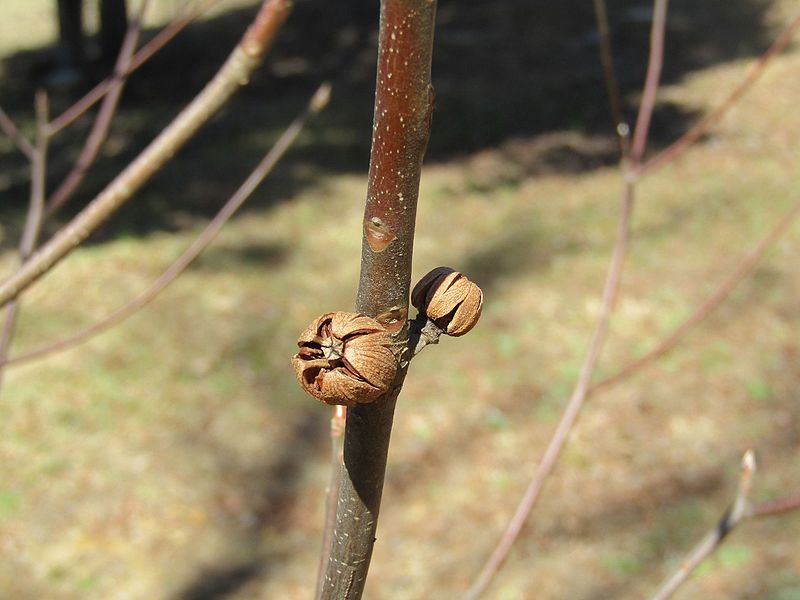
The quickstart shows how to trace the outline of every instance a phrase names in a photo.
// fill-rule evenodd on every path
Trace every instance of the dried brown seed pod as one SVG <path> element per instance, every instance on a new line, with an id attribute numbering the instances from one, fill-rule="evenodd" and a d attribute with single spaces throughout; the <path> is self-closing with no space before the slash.
<path id="1" fill-rule="evenodd" d="M 316 398 L 328 404 L 352 405 L 372 402 L 386 392 L 394 379 L 397 368 L 397 360 L 391 349 L 392 341 L 389 332 L 377 321 L 361 314 L 342 312 L 332 312 L 318 317 L 298 338 L 299 351 L 292 359 L 292 364 L 303 389 Z"/>
<path id="2" fill-rule="evenodd" d="M 422 312 L 448 335 L 455 336 L 463 335 L 472 329 L 480 317 L 483 301 L 483 293 L 479 287 L 462 274 L 448 267 L 437 267 L 424 276 L 415 286 L 411 295 L 412 305 Z"/>

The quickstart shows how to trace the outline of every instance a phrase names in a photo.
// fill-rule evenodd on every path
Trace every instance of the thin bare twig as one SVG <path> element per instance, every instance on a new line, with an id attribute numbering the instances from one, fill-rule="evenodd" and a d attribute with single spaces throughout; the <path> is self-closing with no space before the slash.
<path id="1" fill-rule="evenodd" d="M 19 247 L 20 262 L 24 263 L 29 257 L 36 246 L 40 234 L 44 216 L 43 211 L 46 192 L 46 181 L 49 138 L 46 129 L 48 119 L 49 101 L 46 91 L 42 90 L 36 93 L 35 102 L 36 128 L 36 149 L 35 159 L 32 163 L 31 174 L 31 190 L 30 205 Z"/>
<path id="2" fill-rule="evenodd" d="M 46 131 L 46 126 L 48 119 L 48 98 L 45 91 L 38 91 L 35 98 L 36 130 L 36 144 L 31 159 L 31 178 L 29 207 L 23 231 L 19 245 L 19 252 L 20 264 L 24 264 L 35 247 L 39 236 L 44 218 L 44 200 L 46 191 L 47 154 L 49 138 Z M 20 303 L 19 299 L 16 299 L 7 306 L 0 339 L 0 387 L 2 387 L 3 370 L 2 366 L 8 355 L 14 336 Z"/>
<path id="3" fill-rule="evenodd" d="M 607 334 L 611 314 L 617 293 L 627 251 L 630 223 L 634 201 L 634 184 L 629 182 L 625 184 L 625 192 L 617 229 L 617 235 L 603 293 L 601 312 L 587 353 L 582 364 L 577 382 L 560 421 L 513 516 L 501 538 L 479 575 L 464 597 L 469 600 L 475 600 L 484 592 L 505 560 L 511 548 L 518 537 L 530 513 L 539 497 L 545 481 L 552 471 L 582 408 L 587 395 L 589 384 Z"/>
<path id="4" fill-rule="evenodd" d="M 609 106 L 620 149 L 620 156 L 625 157 L 627 150 L 628 126 L 625 121 L 622 106 L 620 90 L 615 70 L 607 8 L 605 0 L 593 0 L 594 9 L 598 32 L 601 61 Z"/>
<path id="5" fill-rule="evenodd" d="M 159 170 L 233 94 L 238 89 L 247 82 L 251 73 L 262 61 L 267 48 L 288 15 L 291 4 L 289 0 L 264 0 L 256 17 L 221 69 L 192 102 L 151 143 L 135 160 L 131 163 L 82 211 L 47 243 L 40 248 L 18 271 L 0 285 L 0 307 L 6 304 L 43 275 L 81 243 L 102 223 L 132 197 L 135 192 Z"/>
<path id="6" fill-rule="evenodd" d="M 708 532 L 682 562 L 678 570 L 667 579 L 652 598 L 652 600 L 667 600 L 700 564 L 712 553 L 734 528 L 750 515 L 749 497 L 756 468 L 755 458 L 752 450 L 748 450 L 743 457 L 741 464 L 741 471 L 735 496 L 733 501 L 714 528 Z"/>
<path id="7" fill-rule="evenodd" d="M 668 335 L 648 352 L 621 368 L 616 372 L 592 385 L 590 389 L 592 393 L 610 388 L 633 375 L 640 370 L 671 351 L 685 336 L 726 300 L 739 284 L 743 280 L 753 272 L 763 259 L 770 247 L 785 233 L 800 215 L 800 201 L 798 201 L 738 264 L 734 270 L 706 300 Z"/>
<path id="8" fill-rule="evenodd" d="M 677 140 L 642 165 L 635 169 L 635 175 L 639 176 L 657 169 L 673 161 L 721 119 L 746 93 L 759 79 L 772 59 L 784 50 L 794 36 L 800 29 L 800 14 L 782 32 L 775 41 L 761 57 L 747 75 L 717 107 L 692 127 Z"/>
<path id="9" fill-rule="evenodd" d="M 215 238 L 223 227 L 250 196 L 257 187 L 268 175 L 294 142 L 310 118 L 319 113 L 328 103 L 330 92 L 330 86 L 324 83 L 312 97 L 308 106 L 283 133 L 270 150 L 245 181 L 190 246 L 148 289 L 132 300 L 103 319 L 62 339 L 14 356 L 4 362 L 0 362 L 0 366 L 23 363 L 71 348 L 92 338 L 131 316 L 150 302 L 179 276 L 208 246 Z"/>
<path id="10" fill-rule="evenodd" d="M 652 26 L 650 38 L 650 48 L 646 78 L 636 123 L 634 129 L 631 151 L 632 169 L 635 170 L 641 163 L 645 150 L 649 133 L 650 124 L 654 110 L 656 97 L 663 63 L 665 30 L 668 0 L 655 0 Z"/>
<path id="11" fill-rule="evenodd" d="M 800 493 L 775 500 L 767 501 L 752 507 L 749 516 L 755 518 L 780 515 L 789 512 L 800 509 Z"/>
<path id="12" fill-rule="evenodd" d="M 36 152 L 34 147 L 26 137 L 20 131 L 6 112 L 0 107 L 0 129 L 10 138 L 17 148 L 28 160 L 32 162 Z"/>
<path id="13" fill-rule="evenodd" d="M 190 22 L 222 0 L 207 0 L 194 5 L 189 11 L 173 20 L 132 56 L 129 64 L 123 72 L 123 76 L 127 77 L 143 65 L 182 31 Z M 114 77 L 103 80 L 59 116 L 51 121 L 48 126 L 48 134 L 52 137 L 72 123 L 104 97 L 112 89 L 114 82 Z"/>
<path id="14" fill-rule="evenodd" d="M 328 487 L 326 491 L 325 510 L 325 520 L 323 530 L 322 546 L 318 565 L 317 586 L 314 598 L 320 598 L 322 590 L 322 585 L 330 556 L 336 517 L 337 503 L 344 446 L 343 442 L 346 423 L 346 414 L 347 410 L 346 406 L 336 405 L 333 410 L 330 425 L 331 451 L 330 466 L 330 478 Z"/>
<path id="15" fill-rule="evenodd" d="M 614 248 L 603 291 L 601 310 L 589 348 L 581 366 L 577 382 L 560 421 L 534 474 L 513 516 L 501 538 L 473 584 L 467 592 L 465 598 L 475 600 L 484 592 L 505 560 L 539 497 L 545 481 L 552 471 L 587 398 L 591 379 L 607 335 L 610 320 L 618 290 L 628 245 L 630 223 L 634 205 L 635 189 L 635 179 L 626 176 Z M 634 131 L 630 159 L 635 167 L 644 155 L 652 111 L 654 107 L 663 59 L 663 43 L 668 0 L 656 0 L 652 27 L 648 68 L 642 102 Z"/>
<path id="16" fill-rule="evenodd" d="M 142 0 L 137 17 L 130 22 L 120 49 L 111 79 L 111 84 L 98 112 L 90 132 L 72 169 L 48 199 L 45 206 L 47 214 L 51 214 L 63 205 L 73 194 L 84 178 L 89 168 L 96 158 L 107 135 L 118 105 L 126 80 L 126 73 L 128 69 L 140 35 L 144 16 L 150 0 Z"/>

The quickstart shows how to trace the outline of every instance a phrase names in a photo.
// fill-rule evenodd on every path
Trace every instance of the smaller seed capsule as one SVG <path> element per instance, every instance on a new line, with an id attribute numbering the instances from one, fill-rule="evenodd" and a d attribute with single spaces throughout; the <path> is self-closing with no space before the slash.
<path id="1" fill-rule="evenodd" d="M 412 305 L 424 314 L 449 336 L 462 336 L 473 328 L 481 315 L 483 300 L 482 290 L 465 276 L 449 267 L 437 267 L 424 276 L 413 289 L 411 296 Z"/>

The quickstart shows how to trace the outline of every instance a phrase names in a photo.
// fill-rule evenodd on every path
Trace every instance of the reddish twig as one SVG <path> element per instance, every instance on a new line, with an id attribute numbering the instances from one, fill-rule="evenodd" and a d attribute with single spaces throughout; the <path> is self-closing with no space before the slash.
<path id="1" fill-rule="evenodd" d="M 47 155 L 49 139 L 46 130 L 46 126 L 48 119 L 48 98 L 46 92 L 38 91 L 35 98 L 36 130 L 36 142 L 31 159 L 31 179 L 29 208 L 19 246 L 20 265 L 26 261 L 35 247 L 40 233 L 44 217 L 44 201 L 46 189 Z M 0 386 L 2 385 L 3 365 L 9 352 L 16 328 L 17 318 L 20 302 L 16 299 L 7 306 L 0 339 Z"/>
<path id="2" fill-rule="evenodd" d="M 767 501 L 752 507 L 749 516 L 756 518 L 761 517 L 774 516 L 800 509 L 800 493 L 787 497 L 771 501 Z"/>
<path id="3" fill-rule="evenodd" d="M 73 194 L 84 178 L 87 171 L 96 158 L 102 145 L 106 138 L 124 88 L 127 72 L 140 35 L 143 19 L 148 6 L 149 0 L 143 0 L 140 6 L 138 15 L 129 25 L 121 46 L 111 79 L 111 83 L 100 107 L 91 130 L 73 167 L 66 177 L 48 199 L 45 206 L 47 214 L 51 214 L 63 205 Z"/>
<path id="4" fill-rule="evenodd" d="M 4 110 L 0 107 L 0 129 L 10 138 L 17 148 L 31 163 L 34 159 L 36 151 L 34 147 L 26 137 L 21 132 L 16 126 L 13 121 Z"/>
<path id="5" fill-rule="evenodd" d="M 150 145 L 111 182 L 93 201 L 36 253 L 13 275 L 0 285 L 0 306 L 5 305 L 48 271 L 76 247 L 117 210 L 177 152 L 196 132 L 233 94 L 237 89 L 248 81 L 250 74 L 262 60 L 269 44 L 288 15 L 290 8 L 290 0 L 264 0 L 256 17 L 221 69 L 200 93 Z"/>
<path id="6" fill-rule="evenodd" d="M 208 0 L 195 5 L 188 11 L 171 22 L 133 55 L 127 67 L 123 72 L 123 76 L 127 77 L 137 70 L 173 39 L 189 24 L 200 15 L 214 5 L 220 2 L 220 0 Z M 113 88 L 114 78 L 109 78 L 102 81 L 80 99 L 67 109 L 59 116 L 51 121 L 48 126 L 48 134 L 52 137 L 72 123 L 103 98 Z"/>
<path id="7" fill-rule="evenodd" d="M 436 0 L 381 0 L 378 63 L 373 130 L 364 223 L 368 224 L 362 237 L 361 272 L 355 308 L 357 312 L 376 317 L 388 314 L 400 328 L 393 335 L 399 349 L 408 344 L 407 311 L 411 278 L 411 264 L 421 166 L 430 133 L 433 99 L 430 77 Z M 348 409 L 336 518 L 330 555 L 320 597 L 324 600 L 347 600 L 361 598 L 374 546 L 395 405 L 407 368 L 400 367 L 391 390 L 371 404 L 360 404 Z M 375 227 L 380 228 L 384 242 L 378 245 L 372 236 Z"/>
<path id="8" fill-rule="evenodd" d="M 501 538 L 473 584 L 467 592 L 465 598 L 474 600 L 483 593 L 505 560 L 539 497 L 545 481 L 552 471 L 584 404 L 589 392 L 589 385 L 607 335 L 611 315 L 616 298 L 626 255 L 635 193 L 635 179 L 626 177 L 614 248 L 604 287 L 601 310 L 589 348 L 582 364 L 576 384 L 560 421 L 513 516 Z M 654 107 L 663 57 L 663 42 L 666 20 L 667 0 L 656 0 L 652 28 L 648 68 L 642 102 L 634 133 L 630 159 L 635 167 L 644 154 L 652 111 Z"/>
<path id="9" fill-rule="evenodd" d="M 756 505 L 751 504 L 749 497 L 756 466 L 753 451 L 748 451 L 743 457 L 740 477 L 734 500 L 713 529 L 709 531 L 681 563 L 680 567 L 665 581 L 651 600 L 667 600 L 703 561 L 710 556 L 731 532 L 739 525 L 749 519 L 777 516 L 800 509 L 800 494 L 790 496 Z"/>
<path id="10" fill-rule="evenodd" d="M 655 106 L 655 101 L 663 63 L 664 37 L 668 0 L 656 0 L 654 4 L 653 22 L 650 38 L 650 48 L 646 78 L 636 123 L 634 129 L 631 151 L 631 158 L 634 170 L 640 165 L 646 148 L 650 124 Z"/>
<path id="11" fill-rule="evenodd" d="M 323 530 L 322 546 L 318 566 L 316 598 L 320 597 L 325 574 L 330 556 L 336 519 L 337 501 L 339 490 L 340 476 L 343 459 L 344 443 L 343 445 L 347 408 L 338 404 L 333 410 L 330 425 L 331 448 L 330 471 L 330 478 L 328 487 L 326 491 L 325 510 L 325 520 Z"/>
<path id="12" fill-rule="evenodd" d="M 639 176 L 668 164 L 694 143 L 726 114 L 749 90 L 761 76 L 772 59 L 785 49 L 793 37 L 800 29 L 800 14 L 782 32 L 775 41 L 761 57 L 747 75 L 722 103 L 669 146 L 635 170 L 635 175 Z"/>
<path id="13" fill-rule="evenodd" d="M 477 599 L 486 589 L 504 561 L 522 529 L 541 492 L 545 481 L 552 471 L 582 408 L 588 393 L 589 384 L 607 334 L 611 314 L 618 289 L 627 249 L 631 217 L 634 200 L 634 183 L 628 182 L 625 186 L 625 191 L 612 258 L 604 287 L 601 311 L 587 354 L 582 364 L 577 382 L 560 421 L 513 516 L 501 538 L 465 598 L 471 600 Z"/>
<path id="14" fill-rule="evenodd" d="M 652 600 L 667 600 L 700 564 L 711 554 L 737 525 L 750 516 L 749 497 L 756 468 L 755 458 L 752 451 L 748 450 L 743 457 L 741 465 L 741 471 L 734 500 L 713 529 L 709 531 L 681 563 L 680 568 L 666 580 L 652 598 Z"/>
<path id="15" fill-rule="evenodd" d="M 314 94 L 305 111 L 295 119 L 245 181 L 185 252 L 144 292 L 128 303 L 101 320 L 62 339 L 17 355 L 4 362 L 0 362 L 0 366 L 23 363 L 71 348 L 92 338 L 131 316 L 150 302 L 178 277 L 208 246 L 215 238 L 223 227 L 270 172 L 291 146 L 309 119 L 320 112 L 327 104 L 331 87 L 324 83 Z"/>
<path id="16" fill-rule="evenodd" d="M 800 200 L 779 221 L 737 265 L 734 270 L 710 296 L 697 309 L 651 350 L 623 367 L 613 374 L 591 386 L 590 392 L 605 390 L 628 378 L 640 370 L 669 352 L 695 327 L 728 298 L 741 281 L 751 274 L 762 260 L 771 246 L 784 234 L 800 215 Z"/>

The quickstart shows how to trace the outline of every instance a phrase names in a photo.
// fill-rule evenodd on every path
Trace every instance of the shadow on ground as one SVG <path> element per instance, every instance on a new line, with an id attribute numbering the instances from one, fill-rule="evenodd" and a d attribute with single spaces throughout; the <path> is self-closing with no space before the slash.
<path id="1" fill-rule="evenodd" d="M 614 162 L 616 158 L 598 54 L 598 43 L 591 3 L 569 4 L 534 0 L 514 0 L 497 5 L 473 1 L 440 0 L 433 76 L 437 94 L 437 108 L 428 156 L 429 162 L 453 160 L 488 148 L 501 148 L 506 167 L 500 178 L 517 180 L 546 171 L 578 172 Z M 157 230 L 176 230 L 189 218 L 211 215 L 242 180 L 323 78 L 335 81 L 333 102 L 249 205 L 263 208 L 332 173 L 367 171 L 374 83 L 376 1 L 352 0 L 333 10 L 323 4 L 300 0 L 264 67 L 244 90 L 93 239 L 98 242 L 120 234 L 138 235 Z M 178 112 L 220 65 L 254 11 L 241 9 L 195 24 L 132 78 L 104 153 L 61 218 L 67 218 L 96 193 Z M 692 2 L 677 0 L 670 5 L 664 80 L 672 83 L 692 71 L 764 51 L 774 34 L 766 21 L 770 0 Z M 609 7 L 618 76 L 626 99 L 626 118 L 635 119 L 634 97 L 643 80 L 647 54 L 651 2 L 620 0 Z M 18 121 L 30 129 L 31 99 L 42 67 L 53 50 L 46 48 L 5 56 L 2 86 L 0 104 Z M 0 218 L 10 229 L 3 242 L 6 246 L 16 239 L 27 198 L 27 165 L 14 153 L 4 157 Z M 86 117 L 52 144 L 50 188 L 66 173 L 91 122 Z M 653 122 L 653 146 L 663 145 L 685 130 L 696 115 L 672 104 L 658 107 Z M 65 108 L 82 90 L 52 92 L 53 114 Z"/>
<path id="2" fill-rule="evenodd" d="M 226 597 L 256 579 L 268 578 L 271 570 L 285 561 L 286 557 L 281 549 L 270 548 L 268 544 L 261 542 L 265 529 L 277 534 L 284 533 L 301 489 L 304 466 L 310 463 L 327 446 L 326 421 L 319 411 L 310 409 L 296 420 L 276 455 L 262 457 L 264 462 L 254 465 L 243 465 L 222 447 L 215 449 L 220 475 L 225 490 L 221 494 L 219 512 L 227 522 L 239 548 L 240 561 L 229 564 L 214 565 L 200 571 L 195 579 L 187 583 L 183 589 L 174 596 L 174 600 L 212 600 Z M 208 440 L 198 440 L 199 444 L 206 445 Z"/>

